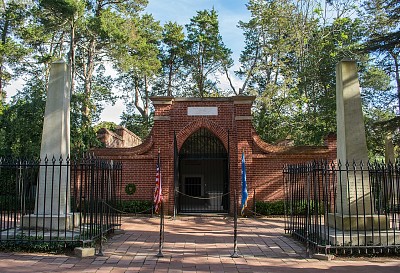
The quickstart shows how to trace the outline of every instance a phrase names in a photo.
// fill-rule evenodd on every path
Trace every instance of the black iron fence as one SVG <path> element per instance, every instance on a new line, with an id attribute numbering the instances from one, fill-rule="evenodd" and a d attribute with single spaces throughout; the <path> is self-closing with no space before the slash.
<path id="1" fill-rule="evenodd" d="M 388 253 L 393 252 L 400 253 L 400 164 L 368 163 L 370 164 L 356 163 L 344 165 L 324 162 L 314 162 L 301 164 L 285 166 L 283 171 L 285 190 L 285 201 L 286 231 L 305 243 L 308 251 L 323 253 Z"/>
<path id="2" fill-rule="evenodd" d="M 92 158 L 87 158 L 79 160 L 73 160 L 53 157 L 42 160 L 29 160 L 0 158 L 0 244 L 14 245 L 13 244 L 55 243 L 67 246 L 69 244 L 82 246 L 93 242 L 105 234 L 119 228 L 121 221 L 121 213 L 115 209 L 119 203 L 122 174 L 122 167 L 121 163 Z"/>

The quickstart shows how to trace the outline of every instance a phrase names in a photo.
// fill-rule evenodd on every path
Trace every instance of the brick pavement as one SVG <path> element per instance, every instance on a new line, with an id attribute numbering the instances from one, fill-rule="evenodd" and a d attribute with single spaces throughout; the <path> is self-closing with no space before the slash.
<path id="1" fill-rule="evenodd" d="M 159 218 L 127 217 L 123 219 L 123 233 L 116 235 L 106 243 L 103 256 L 99 256 L 83 259 L 65 255 L 54 255 L 38 253 L 0 253 L 0 273 L 16 272 L 74 272 L 85 273 L 94 272 L 98 273 L 113 272 L 280 272 L 289 272 L 293 273 L 325 271 L 334 272 L 375 272 L 379 273 L 388 272 L 400 272 L 400 259 L 381 259 L 320 261 L 306 258 L 305 248 L 287 236 L 283 235 L 283 219 L 239 219 L 238 244 L 238 250 L 239 258 L 230 258 L 233 251 L 233 222 L 231 218 L 215 217 L 180 217 L 176 219 L 165 219 L 165 241 L 163 251 L 164 257 L 157 259 L 159 232 Z"/>

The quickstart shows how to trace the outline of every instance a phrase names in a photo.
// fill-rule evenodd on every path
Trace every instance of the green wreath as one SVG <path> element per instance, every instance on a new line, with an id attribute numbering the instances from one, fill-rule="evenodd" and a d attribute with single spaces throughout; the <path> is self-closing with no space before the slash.
<path id="1" fill-rule="evenodd" d="M 131 195 L 133 195 L 136 191 L 136 185 L 132 183 L 130 183 L 126 185 L 125 190 L 126 194 Z"/>

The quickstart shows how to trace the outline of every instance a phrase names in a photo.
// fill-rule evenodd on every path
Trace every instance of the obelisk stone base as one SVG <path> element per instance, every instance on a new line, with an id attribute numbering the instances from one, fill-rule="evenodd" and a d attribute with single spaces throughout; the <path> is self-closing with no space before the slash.
<path id="1" fill-rule="evenodd" d="M 71 230 L 80 225 L 80 213 L 73 214 L 71 213 L 67 215 L 37 215 L 33 214 L 29 215 L 25 215 L 23 218 L 23 228 L 25 229 L 29 228 L 30 229 L 35 229 L 37 228 L 47 230 Z"/>
<path id="2" fill-rule="evenodd" d="M 379 232 L 377 231 L 364 231 L 360 230 L 344 231 L 330 227 L 322 230 L 320 236 L 326 240 L 330 245 L 337 246 L 392 246 L 400 241 L 400 231 L 391 229 Z"/>
<path id="3" fill-rule="evenodd" d="M 362 215 L 364 214 L 356 215 L 345 215 L 334 213 L 328 213 L 328 222 L 329 227 L 335 228 L 339 230 L 346 231 L 360 231 L 361 233 L 364 231 L 381 230 L 385 230 L 389 229 L 389 221 L 387 215 Z"/>

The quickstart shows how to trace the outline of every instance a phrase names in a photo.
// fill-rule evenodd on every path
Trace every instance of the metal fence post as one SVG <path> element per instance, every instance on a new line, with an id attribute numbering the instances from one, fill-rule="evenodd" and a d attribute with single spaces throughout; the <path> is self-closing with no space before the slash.
<path id="1" fill-rule="evenodd" d="M 237 252 L 237 200 L 236 191 L 235 189 L 234 196 L 234 251 L 232 255 L 230 256 L 233 258 L 238 258 L 239 256 Z"/>
<path id="2" fill-rule="evenodd" d="M 99 251 L 97 255 L 100 256 L 104 256 L 103 249 L 103 201 L 104 200 L 100 199 L 100 231 L 100 240 Z"/>

